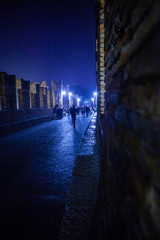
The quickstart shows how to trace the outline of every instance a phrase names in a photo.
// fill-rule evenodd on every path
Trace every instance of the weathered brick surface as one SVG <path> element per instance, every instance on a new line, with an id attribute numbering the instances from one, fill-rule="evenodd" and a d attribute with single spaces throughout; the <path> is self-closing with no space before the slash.
<path id="1" fill-rule="evenodd" d="M 50 115 L 51 119 L 53 112 L 53 98 L 51 93 L 51 89 L 47 89 L 46 82 L 43 82 L 44 87 L 40 87 L 40 83 L 30 83 L 30 81 L 26 81 L 22 79 L 16 79 L 16 75 L 9 75 L 4 72 L 0 72 L 0 127 L 3 127 L 4 124 L 10 123 L 17 124 L 18 121 L 23 121 L 27 119 L 43 117 L 46 118 L 46 115 Z M 43 104 L 41 104 L 41 98 L 43 98 Z M 48 100 L 48 105 L 47 103 Z"/>
<path id="2" fill-rule="evenodd" d="M 101 144 L 101 198 L 102 204 L 101 211 L 103 215 L 103 239 L 119 240 L 122 239 L 130 240 L 134 239 L 138 240 L 143 239 L 160 239 L 160 175 L 159 171 L 160 167 L 160 82 L 160 50 L 159 46 L 160 38 L 160 32 L 158 28 L 160 21 L 160 1 L 134 1 L 118 0 L 114 1 L 108 0 L 105 5 L 105 82 L 106 86 L 105 103 L 105 113 L 102 119 L 99 118 L 99 125 Z"/>
<path id="3" fill-rule="evenodd" d="M 0 114 L 0 123 L 1 125 L 13 122 L 22 121 L 22 120 L 34 118 L 43 116 L 48 115 L 52 116 L 53 110 L 54 109 L 38 109 L 34 108 L 36 109 L 32 109 L 22 110 L 24 109 L 17 110 L 1 111 Z"/>

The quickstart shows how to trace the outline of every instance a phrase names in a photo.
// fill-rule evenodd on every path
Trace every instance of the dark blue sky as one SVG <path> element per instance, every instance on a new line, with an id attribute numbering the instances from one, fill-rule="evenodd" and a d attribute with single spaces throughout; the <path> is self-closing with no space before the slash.
<path id="1" fill-rule="evenodd" d="M 5 71 L 9 74 L 16 74 L 18 78 L 22 78 L 32 82 L 45 80 L 49 83 L 51 79 L 57 81 L 62 80 L 65 84 L 76 85 L 83 85 L 90 89 L 94 89 L 96 84 L 95 75 L 95 39 L 94 0 L 46 0 L 42 1 L 30 0 L 25 1 L 19 0 L 7 1 L 9 0 L 1 1 L 0 2 L 0 71 Z"/>

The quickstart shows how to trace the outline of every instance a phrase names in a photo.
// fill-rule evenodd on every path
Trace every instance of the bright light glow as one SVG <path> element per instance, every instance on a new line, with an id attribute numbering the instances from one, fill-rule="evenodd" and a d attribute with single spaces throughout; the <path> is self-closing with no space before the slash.
<path id="1" fill-rule="evenodd" d="M 72 94 L 73 93 L 69 92 L 69 96 L 72 96 Z"/>
<path id="2" fill-rule="evenodd" d="M 92 101 L 94 101 L 94 98 L 91 98 Z"/>
<path id="3" fill-rule="evenodd" d="M 94 92 L 94 96 L 97 96 L 97 92 Z"/>
<path id="4" fill-rule="evenodd" d="M 62 91 L 62 95 L 66 95 L 66 92 L 64 91 Z"/>
<path id="5" fill-rule="evenodd" d="M 80 101 L 80 98 L 78 98 L 77 101 Z"/>

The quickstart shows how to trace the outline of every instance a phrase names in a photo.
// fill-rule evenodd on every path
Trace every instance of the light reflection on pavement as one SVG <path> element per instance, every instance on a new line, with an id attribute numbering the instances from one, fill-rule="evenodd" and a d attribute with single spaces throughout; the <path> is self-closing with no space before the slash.
<path id="1" fill-rule="evenodd" d="M 60 120 L 48 122 L 23 131 L 4 138 L 0 139 L 0 187 L 1 191 L 0 204 L 0 218 L 1 222 L 0 227 L 0 238 L 6 240 L 15 238 L 17 239 L 30 240 L 35 239 L 57 240 L 61 220 L 64 209 L 66 198 L 70 183 L 72 171 L 76 154 L 81 140 L 88 124 L 90 118 L 78 117 L 76 123 L 76 130 L 73 129 L 71 118 L 66 117 Z"/>

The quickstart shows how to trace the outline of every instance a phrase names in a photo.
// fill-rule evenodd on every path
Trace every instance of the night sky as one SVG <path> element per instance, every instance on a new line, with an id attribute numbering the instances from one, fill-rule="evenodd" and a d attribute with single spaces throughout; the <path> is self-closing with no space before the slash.
<path id="1" fill-rule="evenodd" d="M 83 85 L 90 89 L 94 89 L 96 84 L 95 75 L 95 37 L 94 0 L 59 0 L 61 1 L 47 0 L 42 1 L 30 0 L 25 1 L 19 0 L 10 1 L 6 0 L 0 0 L 0 71 L 4 71 L 10 74 L 16 74 L 17 78 L 21 78 L 33 82 L 46 80 L 50 86 L 50 80 L 60 81 L 61 79 L 65 84 L 74 85 Z"/>

